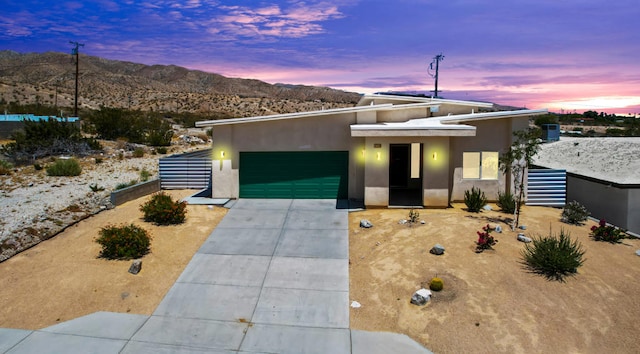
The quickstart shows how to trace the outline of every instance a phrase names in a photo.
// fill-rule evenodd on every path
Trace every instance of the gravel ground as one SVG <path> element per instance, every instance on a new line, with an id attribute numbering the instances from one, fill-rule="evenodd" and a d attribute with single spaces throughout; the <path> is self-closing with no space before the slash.
<path id="1" fill-rule="evenodd" d="M 552 168 L 565 169 L 569 172 L 620 184 L 640 184 L 640 176 L 637 172 L 640 168 L 640 138 L 635 137 L 623 138 L 576 138 L 562 137 L 560 141 L 541 145 L 541 149 L 534 162 L 537 165 Z"/>
<path id="2" fill-rule="evenodd" d="M 0 262 L 7 259 L 17 253 L 53 236 L 67 226 L 79 220 L 111 207 L 109 200 L 110 194 L 118 184 L 141 179 L 141 171 L 145 170 L 151 173 L 150 180 L 158 177 L 158 159 L 166 155 L 145 154 L 142 158 L 132 158 L 130 152 L 120 151 L 107 145 L 103 154 L 80 159 L 83 170 L 80 176 L 72 177 L 55 177 L 47 176 L 45 169 L 50 160 L 40 162 L 45 168 L 37 171 L 32 165 L 18 168 L 10 175 L 0 175 Z M 171 152 L 177 153 L 198 148 L 206 148 L 206 145 L 196 147 L 182 146 L 172 147 Z M 94 192 L 90 186 L 96 186 L 105 190 Z M 121 159 L 120 152 L 124 152 Z"/>

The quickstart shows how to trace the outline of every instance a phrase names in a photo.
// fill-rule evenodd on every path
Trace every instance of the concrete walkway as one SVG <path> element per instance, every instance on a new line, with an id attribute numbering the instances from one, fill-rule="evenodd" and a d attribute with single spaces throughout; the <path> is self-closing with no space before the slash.
<path id="1" fill-rule="evenodd" d="M 336 200 L 266 200 L 248 199 L 237 201 L 196 254 L 155 311 L 152 316 L 99 312 L 37 331 L 0 329 L 0 353 L 370 353 L 431 353 L 405 335 L 349 330 L 348 211 L 336 209 Z"/>

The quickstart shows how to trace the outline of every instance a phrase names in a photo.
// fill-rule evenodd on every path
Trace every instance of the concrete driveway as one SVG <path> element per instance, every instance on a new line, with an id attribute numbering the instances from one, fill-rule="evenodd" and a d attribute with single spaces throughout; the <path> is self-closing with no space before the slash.
<path id="1" fill-rule="evenodd" d="M 430 353 L 405 335 L 349 330 L 348 210 L 336 210 L 336 200 L 279 200 L 241 199 L 236 202 L 193 258 L 152 316 L 99 312 L 37 331 L 0 329 L 0 353 L 288 353 Z"/>

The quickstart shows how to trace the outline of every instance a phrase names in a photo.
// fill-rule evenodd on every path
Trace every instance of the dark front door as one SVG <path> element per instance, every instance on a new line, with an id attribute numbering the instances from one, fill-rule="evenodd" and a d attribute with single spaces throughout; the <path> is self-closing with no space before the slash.
<path id="1" fill-rule="evenodd" d="M 390 151 L 389 178 L 389 206 L 423 206 L 422 169 L 422 144 L 416 143 L 414 144 L 390 144 Z"/>

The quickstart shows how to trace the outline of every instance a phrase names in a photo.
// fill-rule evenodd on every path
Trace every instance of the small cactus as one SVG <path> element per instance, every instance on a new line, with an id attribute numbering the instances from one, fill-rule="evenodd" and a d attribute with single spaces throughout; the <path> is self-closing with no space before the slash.
<path id="1" fill-rule="evenodd" d="M 435 277 L 431 279 L 429 286 L 430 290 L 435 291 L 440 291 L 443 289 L 444 285 L 443 281 L 441 278 Z"/>

